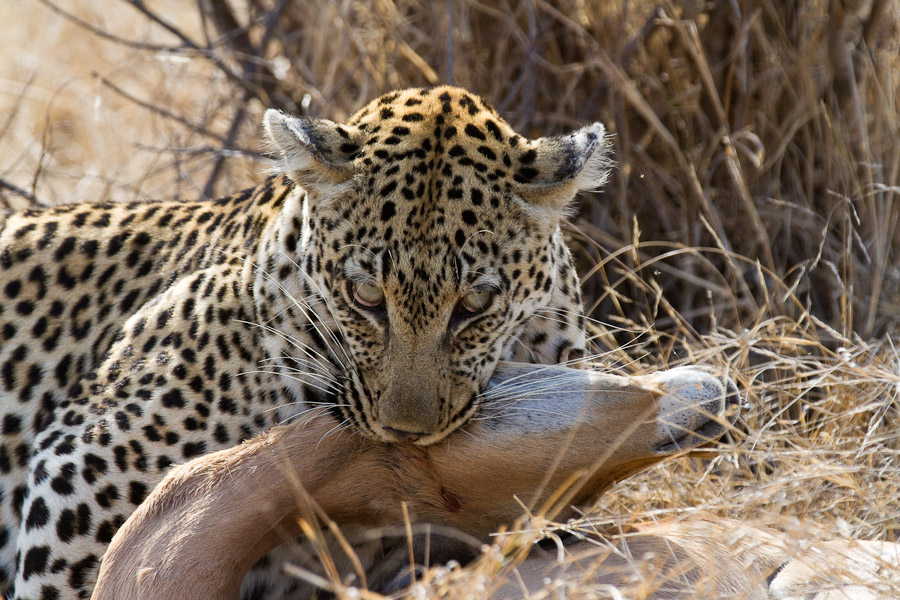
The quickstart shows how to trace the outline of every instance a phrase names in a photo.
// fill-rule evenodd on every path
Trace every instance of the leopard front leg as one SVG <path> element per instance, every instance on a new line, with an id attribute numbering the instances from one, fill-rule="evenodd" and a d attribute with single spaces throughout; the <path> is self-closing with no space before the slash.
<path id="1" fill-rule="evenodd" d="M 19 553 L 14 597 L 36 599 L 90 598 L 100 558 L 118 528 L 172 465 L 205 453 L 223 448 L 262 429 L 267 425 L 261 412 L 237 408 L 233 415 L 227 401 L 212 402 L 206 397 L 177 387 L 159 388 L 144 402 L 116 403 L 113 392 L 90 397 L 88 413 L 92 413 L 80 427 L 60 426 L 49 431 L 40 438 L 30 465 L 27 496 L 23 508 L 23 521 L 18 538 Z"/>
<path id="2" fill-rule="evenodd" d="M 90 598 L 100 558 L 114 533 L 161 476 L 174 458 L 160 453 L 148 454 L 140 441 L 123 435 L 118 425 L 102 418 L 77 433 L 61 428 L 48 432 L 40 441 L 39 449 L 32 459 L 28 482 L 28 494 L 23 507 L 23 522 L 17 539 L 18 557 L 14 598 L 43 599 Z"/>
<path id="3" fill-rule="evenodd" d="M 260 357 L 253 327 L 232 294 L 201 296 L 184 293 L 194 280 L 184 280 L 126 321 L 123 334 L 96 371 L 86 374 L 69 391 L 69 398 L 57 406 L 52 424 L 36 439 L 29 465 L 27 489 L 17 541 L 17 569 L 13 598 L 36 600 L 90 598 L 102 554 L 118 528 L 173 464 L 236 444 L 275 424 L 274 406 L 291 403 L 283 386 L 267 373 L 258 373 Z M 207 274 L 206 281 L 215 281 L 214 274 Z"/>

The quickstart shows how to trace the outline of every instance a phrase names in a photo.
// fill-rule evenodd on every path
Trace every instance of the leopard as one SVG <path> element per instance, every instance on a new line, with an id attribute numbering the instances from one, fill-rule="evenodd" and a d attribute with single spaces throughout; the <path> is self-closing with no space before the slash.
<path id="1" fill-rule="evenodd" d="M 609 136 L 600 122 L 564 134 L 530 139 L 516 133 L 485 100 L 459 87 L 439 86 L 395 91 L 375 99 L 344 122 L 267 110 L 262 121 L 275 166 L 261 185 L 221 199 L 110 201 L 0 212 L 0 589 L 6 598 L 45 600 L 90 598 L 102 553 L 119 527 L 173 465 L 234 445 L 314 410 L 331 416 L 335 431 L 348 429 L 386 444 L 425 446 L 441 440 L 477 416 L 483 392 L 501 359 L 538 364 L 570 364 L 584 360 L 587 344 L 579 278 L 560 226 L 579 192 L 600 190 L 612 165 Z M 264 579 L 247 577 L 242 598 L 267 597 Z"/>

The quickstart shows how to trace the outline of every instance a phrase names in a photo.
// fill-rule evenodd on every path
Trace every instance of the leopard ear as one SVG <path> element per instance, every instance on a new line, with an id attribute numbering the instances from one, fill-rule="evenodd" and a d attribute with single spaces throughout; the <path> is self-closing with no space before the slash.
<path id="1" fill-rule="evenodd" d="M 267 136 L 274 149 L 280 156 L 275 169 L 288 175 L 308 191 L 318 191 L 329 195 L 335 192 L 334 187 L 347 183 L 354 176 L 353 161 L 362 146 L 362 133 L 355 127 L 343 125 L 324 119 L 292 117 L 274 109 L 265 111 L 263 122 Z"/>
<path id="2" fill-rule="evenodd" d="M 550 211 L 558 216 L 562 215 L 575 195 L 581 191 L 597 191 L 606 183 L 611 168 L 614 164 L 611 149 L 605 127 L 598 122 L 562 136 L 542 138 L 523 144 L 516 160 L 515 181 L 514 191 L 531 206 Z"/>

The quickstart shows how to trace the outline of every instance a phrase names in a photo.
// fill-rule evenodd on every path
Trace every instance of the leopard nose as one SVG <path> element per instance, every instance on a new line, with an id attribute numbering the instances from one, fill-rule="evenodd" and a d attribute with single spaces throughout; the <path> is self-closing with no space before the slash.
<path id="1" fill-rule="evenodd" d="M 431 432 L 417 432 L 405 431 L 389 427 L 384 427 L 384 429 L 395 437 L 397 441 L 411 443 L 428 436 Z"/>

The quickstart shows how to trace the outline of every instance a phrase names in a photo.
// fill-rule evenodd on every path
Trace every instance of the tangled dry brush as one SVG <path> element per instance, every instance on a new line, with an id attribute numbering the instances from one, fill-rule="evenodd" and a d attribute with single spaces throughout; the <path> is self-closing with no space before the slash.
<path id="1" fill-rule="evenodd" d="M 727 445 L 700 458 L 683 458 L 622 483 L 591 512 L 595 521 L 607 526 L 662 516 L 730 516 L 781 528 L 792 535 L 900 540 L 900 335 L 900 7 L 890 0 L 684 0 L 446 1 L 388 0 L 317 2 L 299 0 L 153 1 L 35 0 L 0 4 L 4 32 L 0 42 L 0 207 L 90 200 L 212 196 L 255 183 L 266 168 L 258 141 L 260 116 L 265 107 L 341 120 L 369 99 L 389 89 L 446 82 L 462 85 L 490 100 L 515 128 L 531 136 L 559 133 L 591 120 L 605 121 L 613 133 L 618 167 L 607 190 L 583 198 L 568 228 L 581 266 L 595 341 L 606 363 L 631 373 L 698 361 L 727 369 L 747 393 L 746 408 Z M 471 570 L 433 571 L 419 595 L 455 597 L 478 591 L 483 575 L 507 568 L 495 547 Z M 548 588 L 547 595 L 606 597 L 576 580 Z"/>

